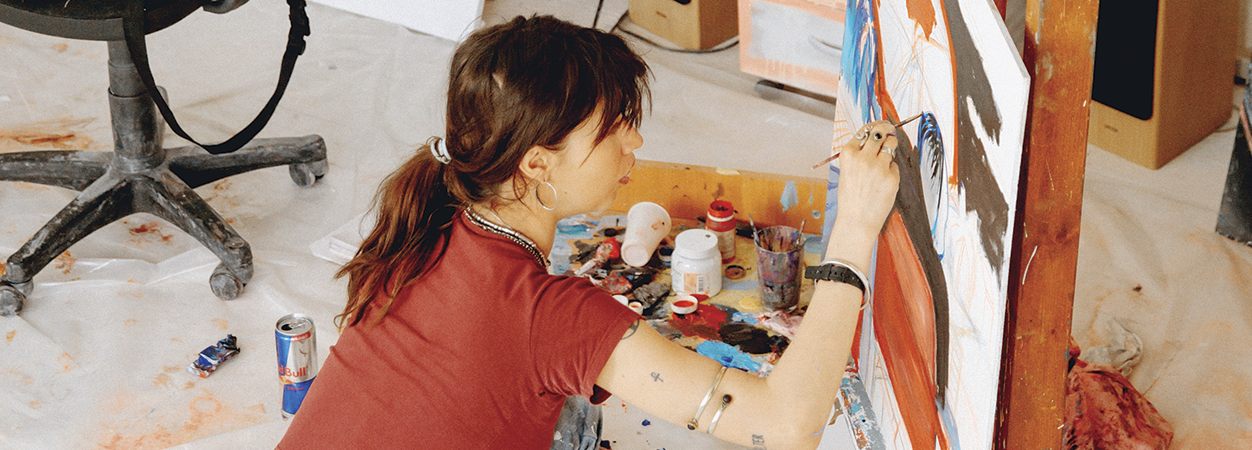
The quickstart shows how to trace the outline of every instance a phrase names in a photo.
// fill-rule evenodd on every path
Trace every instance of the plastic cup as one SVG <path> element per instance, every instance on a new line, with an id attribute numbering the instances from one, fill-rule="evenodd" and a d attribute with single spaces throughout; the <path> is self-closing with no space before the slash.
<path id="1" fill-rule="evenodd" d="M 758 278 L 762 296 L 762 305 L 768 310 L 790 309 L 798 303 L 800 291 L 800 272 L 804 247 L 804 241 L 800 230 L 785 226 L 772 226 L 759 230 L 756 237 L 756 245 L 758 268 Z"/>
<path id="2" fill-rule="evenodd" d="M 670 216 L 664 208 L 657 204 L 650 202 L 640 202 L 632 206 L 627 214 L 627 225 L 625 234 L 622 238 L 621 255 L 624 262 L 631 266 L 638 267 L 646 265 L 663 238 L 669 234 L 672 222 Z"/>

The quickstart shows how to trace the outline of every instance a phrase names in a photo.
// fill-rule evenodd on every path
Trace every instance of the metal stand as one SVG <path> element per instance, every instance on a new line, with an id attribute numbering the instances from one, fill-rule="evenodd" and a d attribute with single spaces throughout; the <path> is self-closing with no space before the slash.
<path id="1" fill-rule="evenodd" d="M 136 71 L 124 41 L 109 41 L 109 98 L 115 148 L 113 153 L 94 151 L 47 151 L 0 154 L 0 180 L 22 181 L 80 190 L 80 194 L 7 260 L 6 270 L 0 280 L 0 316 L 18 315 L 33 287 L 32 277 L 71 245 L 103 226 L 134 213 L 147 212 L 176 225 L 214 252 L 222 260 L 210 277 L 210 286 L 215 295 L 226 300 L 236 298 L 253 275 L 252 256 L 248 243 L 192 189 L 228 176 L 266 167 L 288 165 L 291 179 L 301 187 L 311 186 L 328 171 L 324 140 L 316 135 L 295 138 L 257 139 L 234 153 L 213 156 L 197 146 L 166 149 L 161 146 L 164 123 Z"/>

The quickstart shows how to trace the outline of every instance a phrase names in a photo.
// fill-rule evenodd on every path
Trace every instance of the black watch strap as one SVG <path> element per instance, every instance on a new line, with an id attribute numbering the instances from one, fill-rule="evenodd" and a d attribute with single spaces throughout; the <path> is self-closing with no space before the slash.
<path id="1" fill-rule="evenodd" d="M 840 282 L 848 284 L 857 288 L 863 292 L 867 289 L 857 275 L 851 270 L 846 267 L 833 264 L 825 264 L 806 268 L 805 273 L 805 278 L 816 280 L 824 280 Z"/>

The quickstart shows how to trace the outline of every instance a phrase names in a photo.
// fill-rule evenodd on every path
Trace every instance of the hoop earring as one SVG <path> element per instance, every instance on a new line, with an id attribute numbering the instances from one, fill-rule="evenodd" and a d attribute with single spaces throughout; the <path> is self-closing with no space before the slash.
<path id="1" fill-rule="evenodd" d="M 556 205 L 559 204 L 559 197 L 557 192 L 554 186 L 549 182 L 545 181 L 540 183 L 542 185 L 546 185 L 552 190 L 555 200 L 554 205 L 550 207 L 544 203 L 541 199 L 539 195 L 539 188 L 537 185 L 535 189 L 535 194 L 536 200 L 543 209 L 550 211 L 556 210 Z"/>

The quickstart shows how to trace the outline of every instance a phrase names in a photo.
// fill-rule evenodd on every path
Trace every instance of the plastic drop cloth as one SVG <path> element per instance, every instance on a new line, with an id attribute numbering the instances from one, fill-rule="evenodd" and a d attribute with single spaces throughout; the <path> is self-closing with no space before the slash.
<path id="1" fill-rule="evenodd" d="M 283 166 L 241 174 L 196 189 L 251 245 L 256 274 L 238 299 L 223 302 L 212 294 L 207 281 L 218 260 L 194 239 L 157 217 L 142 214 L 108 225 L 75 245 L 36 275 L 34 290 L 20 316 L 0 319 L 0 449 L 272 448 L 287 427 L 281 416 L 273 327 L 278 318 L 293 312 L 309 314 L 317 323 L 318 357 L 324 359 L 337 338 L 332 319 L 344 305 L 346 281 L 332 278 L 339 266 L 314 254 L 335 235 L 351 241 L 380 181 L 429 136 L 442 134 L 448 64 L 456 43 L 312 3 L 308 9 L 313 32 L 284 97 L 262 137 L 321 135 L 327 142 L 330 167 L 326 176 L 310 189 L 295 186 Z M 825 177 L 806 168 L 830 150 L 830 120 L 760 99 L 752 90 L 755 80 L 736 71 L 736 52 L 680 57 L 642 46 L 654 72 L 652 113 L 641 131 L 647 142 L 636 154 L 643 159 L 760 171 L 763 160 L 778 161 L 781 173 Z M 171 106 L 189 134 L 206 142 L 220 142 L 250 121 L 272 92 L 287 31 L 287 10 L 283 2 L 254 2 L 221 16 L 198 11 L 172 27 L 148 36 L 150 59 L 157 82 L 168 90 Z M 107 99 L 106 44 L 49 37 L 0 24 L 0 152 L 52 149 L 111 150 L 112 140 Z M 0 181 L 0 254 L 7 258 L 77 194 L 67 189 Z M 506 15 L 546 12 L 591 23 L 594 2 L 488 1 L 487 23 L 499 22 Z M 185 371 L 198 352 L 229 334 L 237 336 L 241 352 L 204 380 Z M 187 145 L 167 131 L 166 147 Z M 617 15 L 625 10 L 625 2 L 608 2 Z"/>
<path id="2" fill-rule="evenodd" d="M 318 357 L 325 358 L 337 337 L 331 319 L 343 306 L 346 282 L 332 278 L 338 266 L 315 255 L 310 246 L 331 235 L 346 236 L 367 209 L 379 182 L 429 136 L 442 134 L 447 65 L 455 43 L 314 4 L 308 8 L 313 31 L 287 92 L 262 137 L 322 135 L 328 144 L 330 170 L 314 188 L 298 189 L 281 166 L 240 175 L 196 189 L 252 246 L 257 274 L 238 299 L 222 302 L 206 285 L 216 259 L 193 239 L 153 216 L 137 215 L 93 233 L 40 272 L 23 315 L 0 321 L 0 449 L 89 448 L 271 449 L 287 427 L 280 417 L 273 330 L 275 320 L 292 311 L 312 315 L 318 326 Z M 1252 446 L 1252 421 L 1245 406 L 1252 403 L 1252 348 L 1242 344 L 1252 339 L 1252 249 L 1213 233 L 1234 130 L 1217 132 L 1159 171 L 1148 171 L 1093 147 L 1088 156 L 1072 334 L 1085 347 L 1103 345 L 1101 324 L 1114 317 L 1143 340 L 1143 357 L 1130 379 L 1175 427 L 1175 448 L 1236 448 Z M 753 89 L 755 79 L 737 71 L 737 50 L 705 55 L 672 54 L 638 43 L 654 74 L 652 112 L 640 130 L 646 144 L 635 154 L 642 159 L 824 178 L 807 167 L 829 155 L 832 125 L 819 104 L 766 102 Z M 223 16 L 199 12 L 147 39 L 153 71 L 185 128 L 197 138 L 216 143 L 247 124 L 273 89 L 286 32 L 286 7 L 280 2 L 253 2 Z M 0 24 L 0 152 L 58 148 L 111 149 L 105 44 L 47 37 Z M 76 194 L 70 190 L 0 181 L 0 255 L 10 255 Z M 617 448 L 739 448 L 655 419 L 613 397 L 604 407 L 604 435 Z M 562 11 L 532 0 L 491 0 L 485 17 L 489 24 L 515 13 L 550 12 L 589 24 L 594 2 L 558 2 Z M 205 380 L 185 372 L 197 352 L 229 334 L 238 336 L 242 352 Z M 186 144 L 167 136 L 167 148 Z"/>

